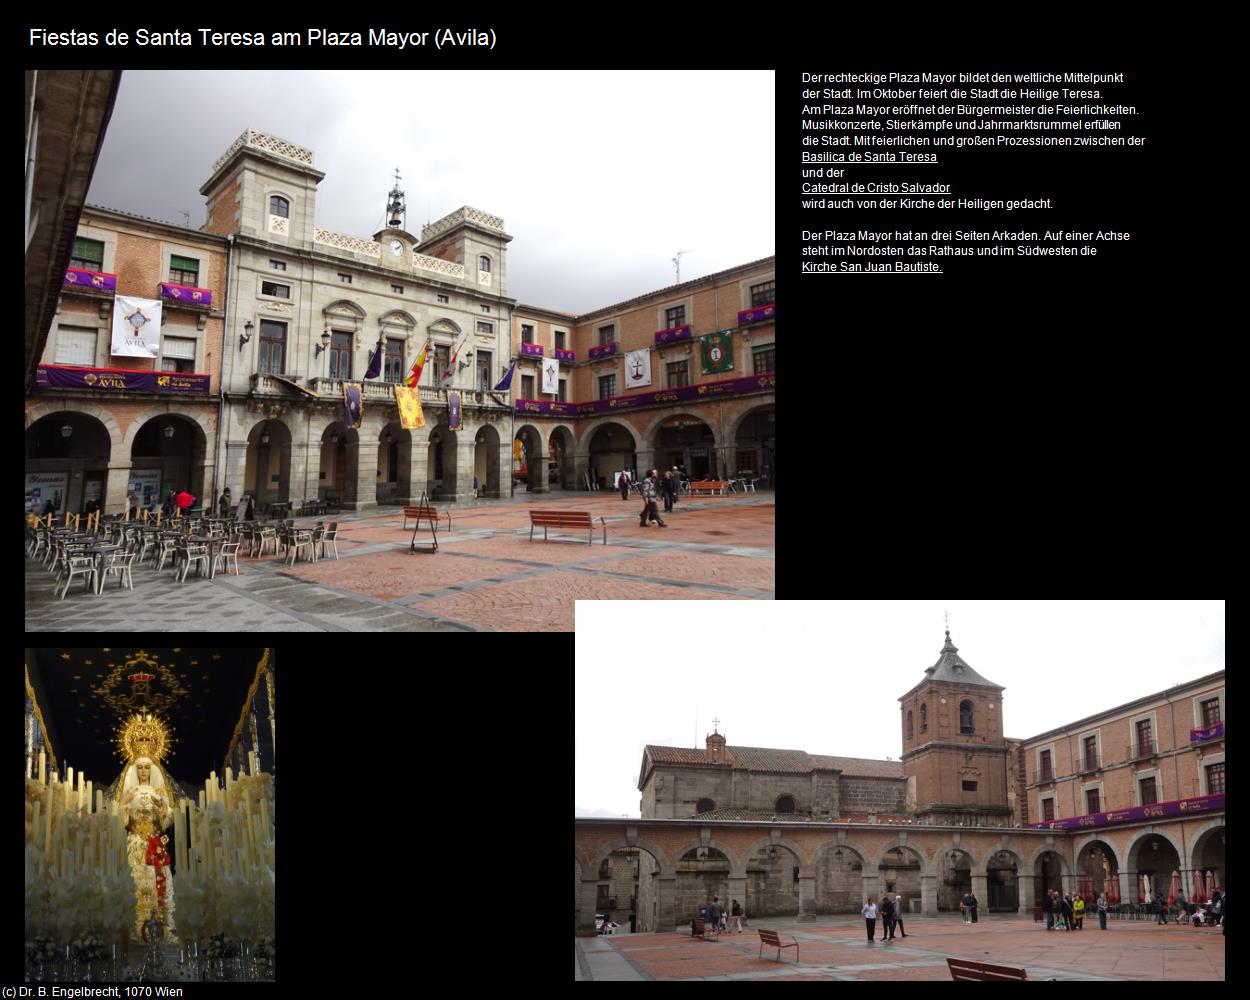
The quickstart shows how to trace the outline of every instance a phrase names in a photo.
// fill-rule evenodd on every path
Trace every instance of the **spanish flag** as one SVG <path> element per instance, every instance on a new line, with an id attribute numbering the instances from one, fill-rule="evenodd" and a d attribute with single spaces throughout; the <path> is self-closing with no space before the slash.
<path id="1" fill-rule="evenodd" d="M 427 355 L 428 348 L 431 342 L 428 339 L 414 362 L 410 375 L 404 384 L 409 387 L 417 387 Z"/>

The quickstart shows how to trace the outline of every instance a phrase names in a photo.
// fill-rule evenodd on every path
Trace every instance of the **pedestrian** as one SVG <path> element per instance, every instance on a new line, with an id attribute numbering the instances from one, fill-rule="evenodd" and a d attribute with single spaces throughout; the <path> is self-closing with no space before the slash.
<path id="1" fill-rule="evenodd" d="M 963 918 L 964 924 L 971 924 L 971 892 L 965 892 L 961 898 L 960 903 L 960 907 Z"/>
<path id="2" fill-rule="evenodd" d="M 709 908 L 709 916 L 714 929 L 719 930 L 720 926 L 723 909 L 720 903 L 718 897 L 714 897 L 713 902 Z"/>
<path id="3" fill-rule="evenodd" d="M 673 484 L 673 502 L 676 503 L 681 491 L 681 473 L 676 465 L 671 469 Z"/>
<path id="4" fill-rule="evenodd" d="M 873 898 L 871 896 L 863 907 L 861 912 L 866 921 L 866 930 L 868 943 L 874 943 L 875 925 L 877 917 L 877 908 Z"/>
<path id="5" fill-rule="evenodd" d="M 1071 893 L 1065 893 L 1063 900 L 1063 907 L 1066 930 L 1071 931 L 1075 929 L 1075 909 Z"/>
<path id="6" fill-rule="evenodd" d="M 232 508 L 232 501 L 230 488 L 226 487 L 223 492 L 219 501 L 219 516 L 225 518 L 229 516 Z"/>
<path id="7" fill-rule="evenodd" d="M 894 919 L 894 904 L 887 894 L 883 899 L 880 909 L 883 926 L 883 943 L 891 943 L 893 937 Z"/>
<path id="8" fill-rule="evenodd" d="M 1156 925 L 1166 924 L 1167 920 L 1168 909 L 1165 897 L 1160 896 L 1157 902 L 1157 915 Z"/>
<path id="9" fill-rule="evenodd" d="M 622 501 L 626 501 L 628 497 L 629 487 L 631 481 L 629 475 L 628 471 L 622 471 L 618 480 L 618 485 L 620 489 Z"/>
<path id="10" fill-rule="evenodd" d="M 1212 894 L 1212 903 L 1211 910 L 1213 923 L 1217 925 L 1222 924 L 1223 910 L 1223 893 L 1219 890 L 1215 890 Z"/>
<path id="11" fill-rule="evenodd" d="M 191 506 L 195 505 L 196 497 L 184 489 L 179 493 L 175 499 L 175 503 L 183 511 L 184 517 Z"/>
<path id="12" fill-rule="evenodd" d="M 1078 894 L 1075 898 L 1073 902 L 1075 929 L 1083 929 L 1083 918 L 1085 910 L 1085 902 L 1082 896 Z"/>
<path id="13" fill-rule="evenodd" d="M 1100 926 L 1100 930 L 1106 930 L 1107 901 L 1105 893 L 1098 897 L 1097 904 L 1097 908 Z"/>
<path id="14" fill-rule="evenodd" d="M 651 469 L 639 485 L 643 496 L 644 506 L 640 514 L 640 527 L 647 527 L 649 520 L 654 520 L 662 527 L 667 527 L 667 523 L 661 518 L 658 511 L 657 488 L 657 470 Z"/>
<path id="15" fill-rule="evenodd" d="M 1047 891 L 1043 898 L 1042 907 L 1045 915 L 1046 929 L 1048 931 L 1053 930 L 1054 924 L 1054 903 L 1051 891 Z"/>
<path id="16" fill-rule="evenodd" d="M 664 512 L 671 513 L 673 509 L 674 491 L 674 485 L 671 472 L 666 471 L 661 482 L 662 490 L 664 501 Z"/>
<path id="17" fill-rule="evenodd" d="M 1054 890 L 1054 906 L 1056 921 L 1056 929 L 1068 930 L 1068 921 L 1061 894 L 1058 890 Z"/>
<path id="18" fill-rule="evenodd" d="M 895 895 L 895 918 L 899 930 L 902 937 L 906 937 L 903 921 L 903 903 L 901 895 Z"/>
<path id="19" fill-rule="evenodd" d="M 732 902 L 732 914 L 737 932 L 742 933 L 742 928 L 741 922 L 742 914 L 742 907 L 735 898 Z"/>
<path id="20" fill-rule="evenodd" d="M 979 904 L 974 892 L 970 892 L 971 904 L 971 922 L 976 924 L 978 917 L 977 909 Z"/>
<path id="21" fill-rule="evenodd" d="M 173 516 L 176 505 L 176 501 L 177 491 L 172 489 L 164 502 L 162 506 L 162 514 L 167 519 Z"/>

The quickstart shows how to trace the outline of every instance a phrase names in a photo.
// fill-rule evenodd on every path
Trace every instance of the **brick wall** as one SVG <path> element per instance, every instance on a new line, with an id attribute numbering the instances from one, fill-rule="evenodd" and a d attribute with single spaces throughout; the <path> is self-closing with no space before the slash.
<path id="1" fill-rule="evenodd" d="M 902 813 L 906 811 L 906 779 L 872 778 L 849 777 L 843 776 L 840 782 L 840 805 L 843 813 Z"/>

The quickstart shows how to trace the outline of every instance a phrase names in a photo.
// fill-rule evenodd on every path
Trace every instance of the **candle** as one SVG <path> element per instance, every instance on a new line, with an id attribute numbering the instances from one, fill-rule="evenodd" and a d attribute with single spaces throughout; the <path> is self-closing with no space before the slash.
<path id="1" fill-rule="evenodd" d="M 260 801 L 261 821 L 261 839 L 262 845 L 268 841 L 269 837 L 269 823 L 267 803 L 267 797 L 262 794 Z"/>
<path id="2" fill-rule="evenodd" d="M 74 777 L 74 768 L 67 766 L 66 773 L 66 784 L 71 791 L 73 787 Z"/>
<path id="3" fill-rule="evenodd" d="M 215 773 L 214 771 L 210 779 L 205 779 L 205 803 L 211 803 L 213 800 L 213 791 L 215 780 Z"/>
<path id="4" fill-rule="evenodd" d="M 46 771 L 46 752 L 41 750 L 38 755 L 38 779 L 41 784 L 46 784 L 47 780 Z"/>
<path id="5" fill-rule="evenodd" d="M 51 847 L 52 799 L 52 791 L 49 786 L 45 786 L 43 800 L 43 807 L 42 811 L 45 825 L 42 844 L 45 857 L 44 862 L 45 868 L 50 866 L 51 862 L 49 854 Z"/>
<path id="6" fill-rule="evenodd" d="M 199 808 L 202 812 L 206 807 L 205 793 L 202 790 L 199 794 Z"/>

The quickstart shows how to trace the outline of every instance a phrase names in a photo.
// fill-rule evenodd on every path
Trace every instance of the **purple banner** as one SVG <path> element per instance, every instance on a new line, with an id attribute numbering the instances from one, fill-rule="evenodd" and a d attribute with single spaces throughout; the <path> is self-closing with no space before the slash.
<path id="1" fill-rule="evenodd" d="M 150 392 L 186 395 L 208 395 L 210 390 L 210 374 L 183 374 L 163 372 L 40 365 L 37 371 L 36 385 L 40 387 L 103 390 L 123 392 Z"/>
<path id="2" fill-rule="evenodd" d="M 172 300 L 194 305 L 205 306 L 210 306 L 212 293 L 210 290 L 161 282 L 160 287 L 160 298 Z"/>
<path id="3" fill-rule="evenodd" d="M 521 343 L 521 355 L 543 357 L 544 350 L 542 346 L 537 344 Z"/>
<path id="4" fill-rule="evenodd" d="M 73 268 L 67 268 L 63 281 L 63 286 L 70 286 L 83 288 L 96 291 L 116 293 L 116 275 Z"/>
<path id="5" fill-rule="evenodd" d="M 614 341 L 612 344 L 591 347 L 589 350 L 589 356 L 591 360 L 608 356 L 615 355 L 618 349 L 618 344 Z"/>
<path id="6" fill-rule="evenodd" d="M 1029 825 L 1034 829 L 1058 829 L 1067 830 L 1112 825 L 1120 823 L 1188 815 L 1225 809 L 1225 793 L 1211 795 L 1092 814 Z"/>
<path id="7" fill-rule="evenodd" d="M 460 393 L 454 391 L 449 393 L 448 402 L 449 417 L 448 426 L 450 430 L 455 431 L 463 430 L 461 399 Z"/>
<path id="8" fill-rule="evenodd" d="M 738 312 L 738 322 L 740 326 L 760 322 L 767 320 L 775 320 L 776 316 L 776 303 L 753 309 Z"/>
<path id="9" fill-rule="evenodd" d="M 775 390 L 775 372 L 769 374 L 653 392 L 632 394 L 628 397 L 615 397 L 605 400 L 571 403 L 517 400 L 516 413 L 567 417 L 588 416 L 715 398 L 725 398 Z"/>
<path id="10" fill-rule="evenodd" d="M 1198 742 L 1218 738 L 1223 738 L 1224 734 L 1224 723 L 1220 722 L 1207 729 L 1190 729 L 1190 742 Z"/>
<path id="11" fill-rule="evenodd" d="M 690 339 L 692 335 L 692 328 L 688 324 L 680 327 L 657 332 L 654 337 L 656 345 L 685 339 Z"/>
<path id="12" fill-rule="evenodd" d="M 575 352 L 561 349 L 556 349 L 555 353 L 558 360 L 562 361 L 566 361 L 571 363 L 575 362 Z"/>

